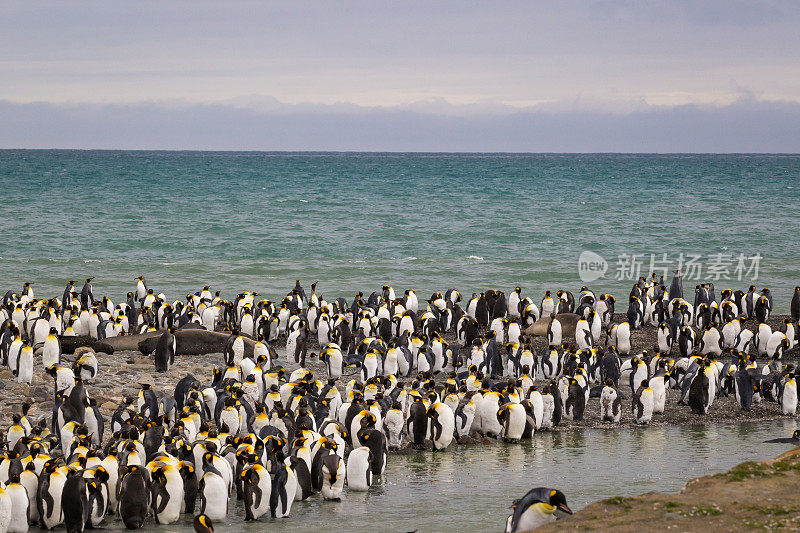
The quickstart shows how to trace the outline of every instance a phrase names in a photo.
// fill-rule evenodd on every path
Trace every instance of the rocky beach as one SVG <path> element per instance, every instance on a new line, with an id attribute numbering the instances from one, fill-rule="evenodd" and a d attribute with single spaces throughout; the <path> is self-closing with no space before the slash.
<path id="1" fill-rule="evenodd" d="M 225 367 L 221 352 L 198 355 L 178 355 L 168 374 L 156 374 L 152 357 L 137 351 L 116 351 L 110 354 L 98 352 L 99 373 L 97 378 L 87 383 L 90 396 L 95 398 L 104 416 L 110 416 L 123 397 L 137 395 L 141 383 L 150 383 L 159 397 L 165 395 L 172 396 L 176 382 L 190 373 L 203 382 L 209 382 L 213 366 Z M 687 406 L 676 405 L 680 392 L 671 389 L 665 412 L 654 417 L 649 425 L 692 424 L 764 420 L 769 420 L 783 417 L 777 404 L 767 402 L 755 403 L 750 411 L 742 410 L 733 396 L 720 396 L 705 416 L 693 415 Z M 0 388 L 4 397 L 3 408 L 0 412 L 0 426 L 7 427 L 13 414 L 23 402 L 33 403 L 29 414 L 35 419 L 52 416 L 53 403 L 53 379 L 37 370 L 30 385 L 16 383 L 8 369 L 3 367 L 0 371 Z M 601 421 L 599 414 L 599 401 L 596 397 L 589 400 L 583 421 L 576 422 L 566 417 L 551 431 L 565 431 L 584 427 L 623 428 L 634 424 L 630 406 L 631 390 L 622 382 L 621 389 L 628 399 L 623 401 L 622 418 L 619 425 Z M 656 328 L 646 326 L 631 333 L 632 354 L 653 349 L 656 342 Z M 319 380 L 328 377 L 325 365 L 316 357 L 308 357 L 306 366 Z M 275 342 L 274 346 L 279 355 L 277 362 L 290 371 L 299 367 L 285 357 L 285 338 Z M 796 347 L 783 355 L 782 363 L 797 365 L 800 361 L 800 349 Z M 787 316 L 774 314 L 767 322 L 775 331 L 780 328 Z M 347 380 L 358 377 L 358 368 L 345 368 L 345 373 L 339 385 L 341 389 Z M 534 345 L 538 353 L 544 352 L 547 343 L 541 338 L 534 338 Z M 309 340 L 309 353 L 319 353 L 320 347 L 313 336 Z M 65 364 L 71 365 L 75 359 L 74 355 L 64 354 Z M 615 314 L 614 323 L 625 321 L 625 315 Z M 455 335 L 449 334 L 444 337 L 449 342 L 455 342 Z M 748 321 L 745 326 L 754 330 L 754 321 Z M 434 378 L 440 383 L 445 378 L 443 374 Z M 769 360 L 758 360 L 761 366 Z M 42 369 L 37 359 L 36 369 Z"/>

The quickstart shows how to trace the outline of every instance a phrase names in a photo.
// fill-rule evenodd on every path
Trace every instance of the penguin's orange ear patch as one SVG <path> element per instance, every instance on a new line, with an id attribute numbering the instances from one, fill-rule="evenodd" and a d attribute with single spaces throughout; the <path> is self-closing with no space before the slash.
<path id="1" fill-rule="evenodd" d="M 556 495 L 556 491 L 555 490 L 551 490 L 550 493 L 550 497 L 552 497 Z"/>

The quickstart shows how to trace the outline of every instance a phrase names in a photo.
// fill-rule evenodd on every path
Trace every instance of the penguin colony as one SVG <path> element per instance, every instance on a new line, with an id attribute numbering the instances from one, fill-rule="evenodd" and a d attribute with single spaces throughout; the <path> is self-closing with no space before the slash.
<path id="1" fill-rule="evenodd" d="M 53 382 L 54 406 L 51 419 L 30 420 L 26 403 L 4 435 L 0 469 L 0 533 L 26 531 L 31 524 L 77 531 L 119 518 L 127 528 L 141 528 L 150 517 L 158 524 L 174 523 L 184 513 L 204 515 L 203 520 L 226 520 L 232 498 L 243 503 L 247 520 L 289 516 L 293 502 L 315 497 L 336 502 L 348 491 L 366 491 L 386 467 L 388 452 L 408 445 L 440 452 L 473 433 L 514 443 L 559 424 L 563 416 L 580 421 L 591 397 L 598 398 L 602 419 L 619 423 L 623 401 L 622 384 L 632 389 L 629 407 L 638 423 L 645 424 L 664 410 L 670 393 L 697 414 L 705 414 L 720 394 L 734 394 L 743 410 L 760 401 L 776 402 L 783 414 L 793 415 L 797 407 L 796 371 L 781 364 L 782 355 L 799 343 L 800 286 L 791 301 L 791 317 L 778 332 L 765 324 L 773 308 L 769 290 L 722 291 L 718 300 L 712 284 L 696 286 L 694 304 L 684 299 L 679 273 L 668 288 L 657 277 L 640 278 L 631 290 L 625 322 L 613 323 L 615 297 L 582 288 L 577 299 L 568 291 L 547 292 L 537 304 L 518 287 L 507 295 L 495 289 L 471 296 L 462 310 L 462 295 L 454 288 L 420 303 L 413 289 L 398 296 L 389 285 L 371 294 L 326 301 L 312 284 L 309 297 L 299 283 L 280 303 L 257 299 L 257 293 L 242 293 L 228 302 L 206 288 L 170 304 L 140 277 L 124 303 L 114 305 L 109 298 L 95 299 L 89 277 L 79 292 L 71 281 L 60 299 L 36 300 L 31 284 L 5 294 L 0 309 L 0 355 L 18 381 L 30 383 L 36 353 Z M 61 340 L 69 335 L 99 338 L 162 330 L 154 355 L 155 370 L 166 373 L 176 358 L 175 331 L 188 326 L 231 332 L 220 366 L 208 370 L 208 381 L 187 374 L 176 383 L 173 396 L 160 397 L 145 383 L 136 397 L 124 398 L 107 424 L 88 388 L 98 378 L 98 356 L 89 348 L 81 348 L 72 367 L 62 365 Z M 632 355 L 631 336 L 645 326 L 658 328 L 658 347 Z M 527 496 L 552 518 L 553 509 L 567 502 L 557 490 Z M 529 329 L 546 317 L 546 349 L 535 349 Z M 316 376 L 306 368 L 306 359 L 317 357 L 326 364 L 327 376 Z M 527 506 L 508 519 L 509 530 L 528 523 Z M 245 355 L 244 336 L 257 340 L 252 355 Z M 307 350 L 313 336 L 322 348 L 318 355 Z M 275 345 L 286 343 L 285 361 L 280 360 Z M 757 323 L 756 334 L 742 326 L 751 319 Z M 443 335 L 455 333 L 456 343 L 447 343 Z M 289 373 L 283 361 L 300 367 Z"/>

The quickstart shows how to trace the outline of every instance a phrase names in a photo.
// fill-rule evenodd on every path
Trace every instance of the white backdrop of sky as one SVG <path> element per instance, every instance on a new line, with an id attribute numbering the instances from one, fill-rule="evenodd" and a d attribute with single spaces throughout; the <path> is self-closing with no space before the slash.
<path id="1" fill-rule="evenodd" d="M 0 27 L 0 147 L 400 150 L 616 151 L 800 151 L 800 2 L 758 1 L 504 1 L 500 2 L 440 1 L 130 1 L 1 1 Z"/>

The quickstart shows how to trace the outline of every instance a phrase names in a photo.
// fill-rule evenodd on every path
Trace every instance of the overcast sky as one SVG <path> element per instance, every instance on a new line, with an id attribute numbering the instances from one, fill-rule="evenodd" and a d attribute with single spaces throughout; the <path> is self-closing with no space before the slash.
<path id="1" fill-rule="evenodd" d="M 674 1 L 666 2 L 433 2 L 192 1 L 69 2 L 3 1 L 0 22 L 0 147 L 19 147 L 422 150 L 643 151 L 800 151 L 800 2 Z M 368 133 L 349 131 L 366 125 Z"/>

